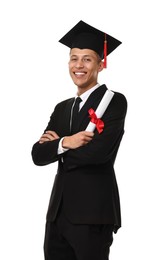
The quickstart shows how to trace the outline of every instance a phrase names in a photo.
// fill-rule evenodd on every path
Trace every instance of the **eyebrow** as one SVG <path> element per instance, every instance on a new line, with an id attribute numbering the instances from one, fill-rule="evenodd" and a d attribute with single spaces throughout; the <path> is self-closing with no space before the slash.
<path id="1" fill-rule="evenodd" d="M 70 57 L 74 57 L 81 56 L 83 54 L 77 55 L 79 54 L 74 54 L 70 55 Z M 92 55 L 86 54 L 84 55 L 82 56 L 84 57 L 94 57 Z"/>

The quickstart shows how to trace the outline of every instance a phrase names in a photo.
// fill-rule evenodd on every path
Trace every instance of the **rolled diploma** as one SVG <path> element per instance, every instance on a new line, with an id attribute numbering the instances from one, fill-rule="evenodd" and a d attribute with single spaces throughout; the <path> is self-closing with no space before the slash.
<path id="1" fill-rule="evenodd" d="M 97 118 L 101 118 L 106 110 L 114 94 L 115 93 L 109 90 L 107 90 L 104 95 L 97 108 L 95 112 L 95 113 L 97 117 Z M 86 129 L 86 131 L 94 132 L 93 131 L 95 130 L 96 126 L 95 124 L 90 121 Z"/>

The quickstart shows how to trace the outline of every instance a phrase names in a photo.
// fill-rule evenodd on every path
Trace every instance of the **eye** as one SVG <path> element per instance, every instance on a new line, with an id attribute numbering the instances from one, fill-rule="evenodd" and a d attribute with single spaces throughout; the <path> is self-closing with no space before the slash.
<path id="1" fill-rule="evenodd" d="M 92 60 L 89 58 L 84 58 L 83 61 L 86 62 L 90 62 Z"/>
<path id="2" fill-rule="evenodd" d="M 74 62 L 78 60 L 77 59 L 76 57 L 72 57 L 71 56 L 70 61 Z"/>

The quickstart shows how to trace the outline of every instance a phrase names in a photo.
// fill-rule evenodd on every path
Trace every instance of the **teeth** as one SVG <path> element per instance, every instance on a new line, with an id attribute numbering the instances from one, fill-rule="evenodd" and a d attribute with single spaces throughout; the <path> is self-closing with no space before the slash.
<path id="1" fill-rule="evenodd" d="M 84 75 L 86 73 L 82 72 L 75 72 L 75 75 Z"/>

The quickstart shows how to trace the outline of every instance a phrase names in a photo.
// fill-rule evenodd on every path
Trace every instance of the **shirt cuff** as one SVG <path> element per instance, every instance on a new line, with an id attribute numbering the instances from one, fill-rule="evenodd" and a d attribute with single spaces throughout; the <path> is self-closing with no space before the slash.
<path id="1" fill-rule="evenodd" d="M 61 138 L 59 143 L 57 153 L 58 155 L 63 153 L 69 150 L 70 149 L 64 148 L 62 146 L 62 142 L 64 138 L 65 137 Z"/>

